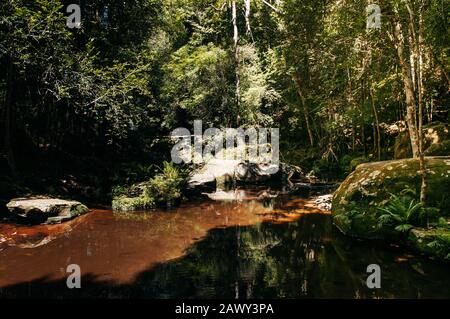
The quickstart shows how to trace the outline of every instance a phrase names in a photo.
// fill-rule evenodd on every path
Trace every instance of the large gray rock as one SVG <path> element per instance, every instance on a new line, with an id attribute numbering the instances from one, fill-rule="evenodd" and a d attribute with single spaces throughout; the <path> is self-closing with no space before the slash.
<path id="1" fill-rule="evenodd" d="M 270 164 L 259 164 L 248 162 L 244 162 L 237 160 L 232 160 L 212 159 L 199 169 L 189 178 L 188 182 L 189 188 L 202 187 L 209 185 L 214 184 L 221 190 L 226 183 L 238 182 L 247 183 L 277 182 L 281 183 L 289 181 L 289 179 L 294 173 L 303 174 L 299 168 L 282 163 L 280 165 Z"/>
<path id="2" fill-rule="evenodd" d="M 79 216 L 88 212 L 88 208 L 80 202 L 44 197 L 32 197 L 30 198 L 19 198 L 11 200 L 6 206 L 11 214 L 26 222 L 35 223 L 59 223 Z"/>

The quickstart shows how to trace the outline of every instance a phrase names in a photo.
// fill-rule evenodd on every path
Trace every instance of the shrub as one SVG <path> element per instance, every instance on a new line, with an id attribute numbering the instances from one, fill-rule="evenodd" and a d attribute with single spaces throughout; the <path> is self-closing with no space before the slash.
<path id="1" fill-rule="evenodd" d="M 148 182 L 148 187 L 157 205 L 166 204 L 170 206 L 182 199 L 182 190 L 185 184 L 185 178 L 180 170 L 171 163 L 165 162 L 164 161 L 162 173 L 157 175 Z"/>
<path id="2" fill-rule="evenodd" d="M 112 205 L 114 210 L 128 211 L 149 209 L 158 206 L 171 206 L 178 203 L 182 198 L 182 190 L 185 184 L 185 174 L 172 164 L 173 163 L 164 162 L 162 171 L 146 182 L 130 185 L 132 186 L 118 186 L 113 189 L 113 200 Z"/>
<path id="3" fill-rule="evenodd" d="M 143 188 L 140 194 L 136 196 L 119 195 L 113 198 L 112 205 L 113 210 L 126 211 L 142 210 L 154 208 L 155 206 L 155 200 L 147 188 Z"/>

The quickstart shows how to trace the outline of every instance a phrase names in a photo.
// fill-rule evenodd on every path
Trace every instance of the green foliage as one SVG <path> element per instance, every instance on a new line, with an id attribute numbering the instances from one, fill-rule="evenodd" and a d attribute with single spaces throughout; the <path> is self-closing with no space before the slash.
<path id="1" fill-rule="evenodd" d="M 158 118 L 154 113 L 154 82 L 157 78 L 158 62 L 161 56 L 170 45 L 169 35 L 164 29 L 165 10 L 161 10 L 162 0 L 139 0 L 127 3 L 114 1 L 108 4 L 110 18 L 108 28 L 101 25 L 98 13 L 104 6 L 103 1 L 91 1 L 82 5 L 82 29 L 69 29 L 66 25 L 65 1 L 55 0 L 24 1 L 20 0 L 5 0 L 0 3 L 0 68 L 7 71 L 0 74 L 0 92 L 11 97 L 12 118 L 17 129 L 26 131 L 33 143 L 37 145 L 49 144 L 58 149 L 78 155 L 92 154 L 92 149 L 99 149 L 106 155 L 128 151 L 131 137 L 137 145 L 141 136 L 136 131 L 147 133 L 157 127 L 155 123 Z"/>
<path id="2" fill-rule="evenodd" d="M 145 164 L 138 162 L 128 162 L 122 163 L 114 170 L 116 172 L 112 178 L 112 183 L 116 185 L 123 184 L 129 185 L 138 183 L 143 180 L 148 180 L 154 175 L 154 171 L 155 167 L 153 164 Z M 117 193 L 115 193 L 115 188 L 113 188 L 113 195 L 116 195 L 121 192 L 121 187 L 117 186 Z"/>
<path id="3" fill-rule="evenodd" d="M 369 162 L 369 159 L 363 156 L 364 157 L 358 157 L 351 160 L 348 167 L 348 172 L 353 172 L 356 168 L 358 165 Z"/>
<path id="4" fill-rule="evenodd" d="M 435 251 L 436 255 L 443 259 L 443 260 L 450 261 L 450 232 L 448 228 L 444 233 L 436 235 L 433 241 L 430 242 L 426 245 L 430 248 L 434 251 Z"/>
<path id="5" fill-rule="evenodd" d="M 165 75 L 162 90 L 162 97 L 168 108 L 166 114 L 164 125 L 172 128 L 177 122 L 185 123 L 201 118 L 209 125 L 222 126 L 231 126 L 236 124 L 236 114 L 240 112 L 242 124 L 270 125 L 272 121 L 269 115 L 263 114 L 263 108 L 268 107 L 277 102 L 280 98 L 279 94 L 270 86 L 269 76 L 262 68 L 261 61 L 254 46 L 250 45 L 244 45 L 239 48 L 241 64 L 242 62 L 240 88 L 241 93 L 240 110 L 238 110 L 235 98 L 235 64 L 231 51 L 216 44 L 210 43 L 203 45 L 198 44 L 198 38 L 194 37 L 191 41 L 173 53 L 169 61 L 163 68 Z"/>
<path id="6" fill-rule="evenodd" d="M 363 156 L 347 154 L 345 154 L 340 158 L 339 162 L 339 166 L 341 171 L 344 175 L 343 177 L 344 177 L 354 171 L 358 165 L 369 162 L 369 160 L 367 157 Z"/>
<path id="7" fill-rule="evenodd" d="M 150 209 L 155 207 L 155 200 L 152 196 L 147 188 L 144 188 L 139 196 L 132 197 L 128 197 L 124 195 L 120 195 L 113 198 L 112 205 L 112 210 L 123 211 L 128 211 L 143 210 Z"/>
<path id="8" fill-rule="evenodd" d="M 397 232 L 406 233 L 416 225 L 423 210 L 421 203 L 417 202 L 415 198 L 411 198 L 410 195 L 414 193 L 410 190 L 404 190 L 399 196 L 392 193 L 388 203 L 384 207 L 380 207 L 379 210 L 382 214 L 378 217 L 379 227 L 388 226 L 394 228 Z"/>
<path id="9" fill-rule="evenodd" d="M 292 162 L 301 162 L 309 173 L 311 169 L 320 178 L 341 178 L 378 151 L 376 130 L 379 124 L 381 149 L 392 147 L 394 137 L 390 129 L 405 118 L 405 91 L 392 29 L 394 21 L 400 21 L 406 45 L 404 54 L 407 62 L 412 54 L 409 39 L 422 39 L 424 96 L 424 121 L 449 121 L 448 73 L 449 66 L 448 25 L 448 0 L 411 2 L 412 16 L 407 10 L 405 1 L 387 0 L 379 3 L 383 12 L 389 12 L 383 19 L 382 30 L 366 30 L 366 3 L 362 1 L 312 0 L 252 1 L 248 29 L 242 1 L 238 1 L 237 27 L 239 38 L 235 49 L 230 3 L 223 0 L 156 0 L 108 1 L 109 21 L 106 27 L 99 18 L 106 2 L 102 0 L 82 1 L 82 29 L 68 29 L 66 25 L 66 0 L 2 0 L 0 4 L 0 70 L 0 87 L 2 123 L 9 123 L 12 144 L 18 160 L 31 162 L 29 151 L 45 152 L 49 149 L 69 156 L 99 158 L 107 162 L 127 162 L 144 160 L 144 167 L 117 175 L 129 175 L 123 183 L 130 184 L 149 179 L 148 163 L 159 164 L 169 155 L 168 147 L 156 149 L 161 155 L 153 157 L 148 154 L 176 127 L 190 127 L 194 119 L 204 120 L 204 127 L 264 126 L 279 127 L 284 147 L 296 150 L 282 150 Z M 430 149 L 428 154 L 447 154 L 447 141 Z M 163 180 L 155 180 L 163 190 L 174 185 L 162 185 Z M 367 154 L 359 159 L 345 154 Z M 169 198 L 177 198 L 179 193 L 169 193 Z M 410 145 L 410 139 L 404 137 L 406 147 Z M 157 194 L 155 202 L 164 202 Z"/>
<path id="10" fill-rule="evenodd" d="M 170 60 L 164 67 L 165 76 L 162 89 L 162 96 L 167 106 L 166 120 L 164 124 L 168 127 L 172 127 L 189 119 L 203 119 L 208 123 L 215 124 L 229 122 L 236 110 L 233 100 L 234 91 L 230 84 L 233 74 L 233 62 L 228 52 L 212 43 L 205 45 L 196 46 L 193 42 L 182 47 L 173 53 Z M 190 117 L 185 119 L 187 113 Z"/>
<path id="11" fill-rule="evenodd" d="M 425 207 L 415 199 L 415 192 L 410 189 L 405 189 L 398 195 L 391 194 L 391 196 L 388 202 L 384 207 L 380 207 L 379 210 L 382 214 L 378 217 L 379 227 L 386 226 L 394 227 L 395 230 L 402 233 L 406 233 L 415 226 L 429 226 L 430 222 L 431 221 L 437 220 L 439 224 L 439 218 L 440 209 L 432 207 Z"/>
<path id="12" fill-rule="evenodd" d="M 352 210 L 350 209 L 349 211 L 342 214 L 335 215 L 333 216 L 335 220 L 341 229 L 344 233 L 350 233 L 357 222 L 362 219 L 365 218 L 365 212 L 358 211 L 356 210 Z"/>
<path id="13" fill-rule="evenodd" d="M 185 173 L 178 168 L 172 163 L 164 162 L 161 172 L 157 174 L 146 182 L 130 185 L 132 186 L 117 186 L 113 188 L 113 199 L 112 206 L 114 210 L 130 211 L 137 210 L 143 210 L 153 208 L 157 206 L 165 206 L 170 207 L 182 200 L 183 193 L 183 189 L 186 179 Z"/>
<path id="14" fill-rule="evenodd" d="M 428 156 L 446 156 L 450 155 L 450 140 L 446 140 L 441 143 L 436 144 L 432 144 L 429 148 L 425 150 L 425 155 Z"/>
<path id="15" fill-rule="evenodd" d="M 148 182 L 148 189 L 150 193 L 151 193 L 155 200 L 156 204 L 161 205 L 166 205 L 171 206 L 182 199 L 182 191 L 185 184 L 186 179 L 183 173 L 172 163 L 164 162 L 162 172 L 158 174 Z"/>
<path id="16" fill-rule="evenodd" d="M 437 226 L 443 228 L 448 227 L 448 223 L 446 218 L 442 217 L 440 217 L 439 219 L 438 217 L 438 221 Z"/>
<path id="17" fill-rule="evenodd" d="M 321 158 L 319 159 L 318 159 L 313 162 L 312 171 L 314 175 L 323 180 L 335 178 L 339 177 L 338 176 L 339 168 L 339 164 L 333 159 L 327 159 Z"/>

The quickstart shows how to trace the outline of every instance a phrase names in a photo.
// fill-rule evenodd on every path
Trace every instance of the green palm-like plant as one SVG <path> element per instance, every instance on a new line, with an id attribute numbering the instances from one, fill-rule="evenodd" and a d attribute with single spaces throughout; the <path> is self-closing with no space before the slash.
<path id="1" fill-rule="evenodd" d="M 380 207 L 379 209 L 383 214 L 378 217 L 378 222 L 380 227 L 387 225 L 393 226 L 396 231 L 403 233 L 407 233 L 410 229 L 414 227 L 414 223 L 420 215 L 422 210 L 422 204 L 414 199 L 407 196 L 398 196 L 391 193 L 391 198 L 385 207 Z M 402 193 L 405 194 L 406 192 Z"/>
<path id="2" fill-rule="evenodd" d="M 450 236 L 448 235 L 438 235 L 433 241 L 427 244 L 428 247 L 436 251 L 437 252 L 439 256 L 446 260 L 450 260 Z"/>

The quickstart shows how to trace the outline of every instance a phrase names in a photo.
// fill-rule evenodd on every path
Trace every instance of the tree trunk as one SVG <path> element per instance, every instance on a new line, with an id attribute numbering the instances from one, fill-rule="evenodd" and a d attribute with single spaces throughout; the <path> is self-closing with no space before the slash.
<path id="1" fill-rule="evenodd" d="M 395 23 L 394 33 L 397 44 L 397 51 L 399 62 L 401 68 L 402 76 L 406 98 L 406 120 L 408 127 L 413 155 L 414 159 L 419 157 L 419 150 L 418 135 L 416 123 L 416 110 L 414 92 L 414 87 L 412 83 L 411 75 L 411 71 L 410 67 L 404 57 L 404 40 L 401 23 L 398 19 Z"/>
<path id="2" fill-rule="evenodd" d="M 307 106 L 306 99 L 303 93 L 301 84 L 300 77 L 297 71 L 296 70 L 293 74 L 293 78 L 295 85 L 296 83 L 297 94 L 299 95 L 302 105 L 304 115 L 306 124 L 306 126 L 311 146 L 315 145 L 314 144 L 314 137 L 312 132 L 310 123 L 309 118 L 309 112 Z"/>
<path id="3" fill-rule="evenodd" d="M 244 0 L 245 6 L 245 12 L 246 30 L 246 34 L 251 37 L 252 37 L 252 41 L 253 40 L 250 23 L 251 5 L 251 0 Z"/>
<path id="4" fill-rule="evenodd" d="M 14 155 L 11 143 L 11 122 L 12 114 L 11 116 L 12 108 L 12 100 L 14 87 L 14 83 L 13 66 L 11 61 L 7 58 L 7 81 L 6 86 L 7 86 L 5 99 L 4 104 L 5 113 L 4 124 L 4 148 L 9 168 L 13 177 L 16 177 L 16 169 Z"/>
<path id="5" fill-rule="evenodd" d="M 236 121 L 237 126 L 241 125 L 240 124 L 241 117 L 240 113 L 241 109 L 240 104 L 240 76 L 239 71 L 240 67 L 239 56 L 239 48 L 238 46 L 239 36 L 237 24 L 237 15 L 236 0 L 233 0 L 231 6 L 232 4 L 232 16 L 233 34 L 234 48 L 235 70 L 235 77 L 236 81 L 235 96 L 237 112 Z"/>
<path id="6" fill-rule="evenodd" d="M 376 133 L 377 139 L 376 137 L 377 143 L 377 152 L 378 160 L 381 160 L 381 138 L 379 121 L 377 109 L 376 109 L 374 96 L 372 87 L 370 87 L 371 102 L 372 108 L 374 115 L 375 122 L 376 126 Z"/>
<path id="7" fill-rule="evenodd" d="M 360 111 L 363 115 L 364 113 L 364 106 L 366 99 L 365 81 L 362 78 L 361 83 L 361 106 Z M 364 117 L 362 120 L 361 135 L 363 146 L 364 152 L 364 156 L 367 157 L 367 146 L 366 139 L 365 124 Z"/>
<path id="8" fill-rule="evenodd" d="M 423 19 L 420 13 L 419 22 L 418 43 L 416 40 L 415 45 L 416 56 L 418 59 L 418 74 L 417 78 L 418 86 L 418 123 L 419 137 L 420 167 L 422 178 L 420 197 L 420 202 L 424 205 L 426 201 L 426 196 L 428 187 L 427 172 L 426 163 L 424 154 L 424 150 L 423 121 L 423 96 L 424 94 L 423 77 Z M 413 24 L 413 16 L 410 10 L 410 17 Z M 412 24 L 413 31 L 414 33 L 414 27 Z"/>
<path id="9" fill-rule="evenodd" d="M 427 173 L 425 160 L 423 146 L 424 142 L 423 137 L 423 92 L 422 69 L 422 61 L 423 61 L 421 48 L 422 44 L 421 25 L 421 21 L 419 21 L 419 34 L 417 38 L 414 18 L 414 14 L 407 1 L 406 6 L 409 16 L 409 30 L 412 41 L 410 44 L 411 49 L 413 52 L 412 56 L 417 60 L 417 81 L 418 103 L 418 141 L 419 161 L 422 180 L 420 196 L 420 202 L 424 205 L 426 201 L 426 194 L 428 186 L 427 179 Z M 416 60 L 413 60 L 413 64 L 415 64 Z M 423 20 L 421 16 L 419 20 Z M 416 39 L 419 38 L 419 41 Z"/>

